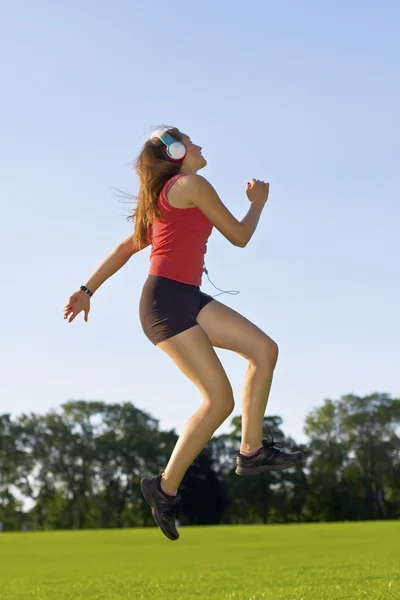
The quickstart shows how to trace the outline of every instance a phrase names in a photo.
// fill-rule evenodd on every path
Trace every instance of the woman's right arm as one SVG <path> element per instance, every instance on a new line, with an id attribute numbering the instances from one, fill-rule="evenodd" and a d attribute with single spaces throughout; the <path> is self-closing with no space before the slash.
<path id="1" fill-rule="evenodd" d="M 133 233 L 113 249 L 104 259 L 83 285 L 93 293 L 108 279 L 118 271 L 138 250 L 133 241 Z M 69 322 L 73 321 L 76 316 L 82 311 L 84 311 L 84 320 L 88 321 L 88 314 L 90 310 L 90 297 L 86 292 L 79 290 L 70 296 L 64 308 L 64 320 L 69 317 Z"/>
<path id="2" fill-rule="evenodd" d="M 199 208 L 207 217 L 216 228 L 234 245 L 240 247 L 244 247 L 248 244 L 256 229 L 263 209 L 267 201 L 269 193 L 269 184 L 258 180 L 253 179 L 247 186 L 246 193 L 251 205 L 245 217 L 240 221 L 235 218 L 222 202 L 212 185 L 204 178 L 198 175 L 188 175 L 184 179 L 181 189 L 188 203 Z"/>

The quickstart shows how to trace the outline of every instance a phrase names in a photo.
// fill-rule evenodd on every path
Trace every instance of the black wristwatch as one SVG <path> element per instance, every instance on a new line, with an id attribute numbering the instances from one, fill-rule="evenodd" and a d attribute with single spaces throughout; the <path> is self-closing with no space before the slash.
<path id="1" fill-rule="evenodd" d="M 93 296 L 93 292 L 90 291 L 86 286 L 82 285 L 81 287 L 80 285 L 80 290 L 86 293 L 91 297 Z"/>

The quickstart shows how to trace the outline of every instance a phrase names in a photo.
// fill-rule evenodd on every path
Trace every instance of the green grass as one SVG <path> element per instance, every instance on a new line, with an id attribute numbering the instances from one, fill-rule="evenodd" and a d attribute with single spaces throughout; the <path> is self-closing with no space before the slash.
<path id="1" fill-rule="evenodd" d="M 0 600 L 18 599 L 23 600 L 95 600 L 158 599 L 162 600 L 223 599 L 248 600 L 355 600 L 359 599 L 388 600 L 400 599 L 400 522 L 378 522 L 374 523 L 182 528 L 180 541 L 169 542 L 157 529 L 0 534 Z"/>

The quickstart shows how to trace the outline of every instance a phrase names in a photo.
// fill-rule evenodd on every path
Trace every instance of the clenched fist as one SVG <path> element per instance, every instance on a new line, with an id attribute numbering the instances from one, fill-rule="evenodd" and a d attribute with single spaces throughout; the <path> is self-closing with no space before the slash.
<path id="1" fill-rule="evenodd" d="M 255 203 L 259 203 L 264 204 L 267 202 L 269 193 L 269 183 L 262 181 L 253 179 L 247 184 L 246 193 L 248 198 L 250 202 Z"/>

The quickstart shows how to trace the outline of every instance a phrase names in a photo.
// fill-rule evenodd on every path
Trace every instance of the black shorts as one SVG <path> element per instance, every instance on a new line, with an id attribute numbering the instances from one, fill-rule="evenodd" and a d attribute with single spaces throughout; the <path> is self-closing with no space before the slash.
<path id="1" fill-rule="evenodd" d="M 202 308 L 212 301 L 212 297 L 200 291 L 199 287 L 159 276 L 149 275 L 143 287 L 139 308 L 140 321 L 144 332 L 151 342 L 155 345 L 180 333 L 198 324 L 197 317 Z"/>

